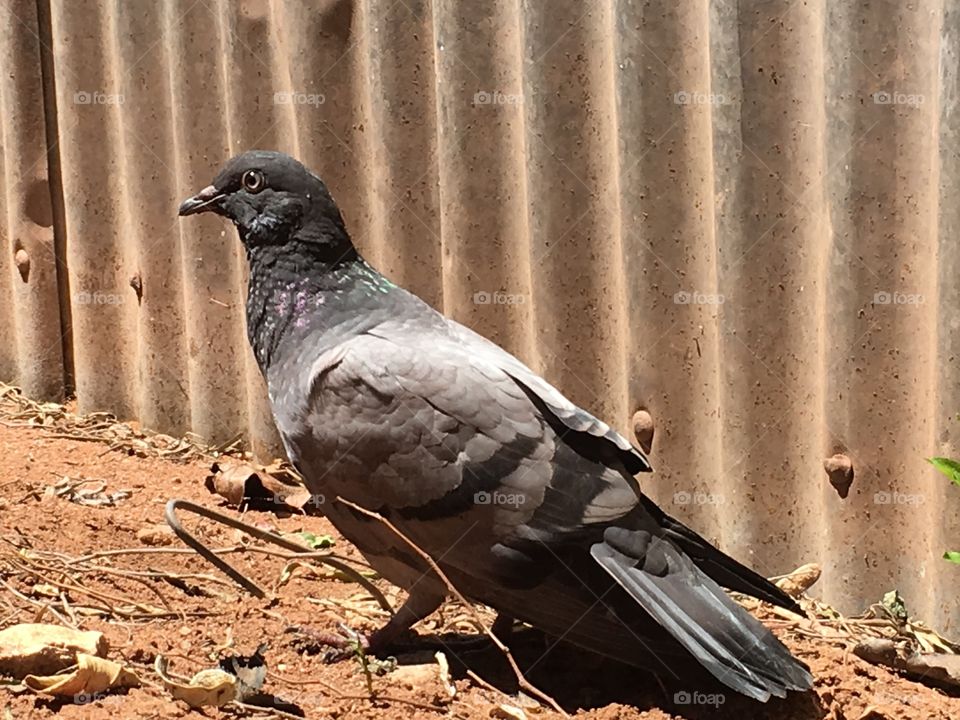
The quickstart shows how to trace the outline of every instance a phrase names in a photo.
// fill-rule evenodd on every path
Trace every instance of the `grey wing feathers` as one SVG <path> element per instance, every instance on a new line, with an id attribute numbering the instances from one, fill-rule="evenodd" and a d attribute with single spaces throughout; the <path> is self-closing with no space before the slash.
<path id="1" fill-rule="evenodd" d="M 386 506 L 413 511 L 422 506 L 421 517 L 451 515 L 468 509 L 475 493 L 497 491 L 517 495 L 517 504 L 499 506 L 494 514 L 495 533 L 500 539 L 520 532 L 530 539 L 545 540 L 590 525 L 612 521 L 632 511 L 639 501 L 639 489 L 620 472 L 571 448 L 570 435 L 550 430 L 550 418 L 529 392 L 489 357 L 447 335 L 429 334 L 417 338 L 399 328 L 380 327 L 339 344 L 312 363 L 309 384 L 313 416 L 307 424 L 315 434 L 332 433 L 356 463 L 368 463 L 363 475 L 370 484 L 370 495 Z M 604 447 L 613 447 L 606 439 L 594 439 Z M 337 422 L 336 434 L 325 428 Z"/>
<path id="2" fill-rule="evenodd" d="M 668 541 L 622 528 L 608 528 L 604 535 L 604 541 L 591 546 L 591 555 L 660 625 L 666 629 L 717 678 L 751 697 L 765 702 L 771 694 L 783 698 L 788 690 L 801 690 L 810 687 L 811 675 L 764 626 L 740 607 L 711 579 L 703 573 Z"/>
<path id="3" fill-rule="evenodd" d="M 643 453 L 605 423 L 572 403 L 559 391 L 540 377 L 515 357 L 463 325 L 450 321 L 450 325 L 459 339 L 479 355 L 506 372 L 531 398 L 549 420 L 553 419 L 564 428 L 556 428 L 561 435 L 577 444 L 577 437 L 569 438 L 568 433 L 581 436 L 577 449 L 601 459 L 619 461 L 630 474 L 652 471 L 652 467 Z"/>

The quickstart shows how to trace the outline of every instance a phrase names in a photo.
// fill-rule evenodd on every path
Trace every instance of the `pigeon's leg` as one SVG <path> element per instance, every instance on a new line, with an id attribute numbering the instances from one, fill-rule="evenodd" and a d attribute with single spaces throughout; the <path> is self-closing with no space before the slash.
<path id="1" fill-rule="evenodd" d="M 437 592 L 432 588 L 426 587 L 427 583 L 423 583 L 412 591 L 405 602 L 384 626 L 370 634 L 367 640 L 367 650 L 374 654 L 388 647 L 400 636 L 408 630 L 416 623 L 425 618 L 437 610 L 446 598 L 446 592 Z"/>

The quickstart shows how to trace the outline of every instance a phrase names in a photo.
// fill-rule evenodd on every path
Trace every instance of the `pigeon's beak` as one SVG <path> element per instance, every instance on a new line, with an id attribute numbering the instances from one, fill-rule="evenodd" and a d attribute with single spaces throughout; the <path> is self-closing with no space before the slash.
<path id="1" fill-rule="evenodd" d="M 192 197 L 185 200 L 180 206 L 178 212 L 179 216 L 186 216 L 207 211 L 212 210 L 217 206 L 214 204 L 224 196 L 214 185 L 210 185 L 202 190 Z"/>

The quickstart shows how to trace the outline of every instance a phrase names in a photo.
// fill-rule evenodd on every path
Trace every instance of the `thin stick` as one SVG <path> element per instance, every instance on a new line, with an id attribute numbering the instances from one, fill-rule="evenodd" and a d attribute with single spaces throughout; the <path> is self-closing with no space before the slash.
<path id="1" fill-rule="evenodd" d="M 513 671 L 520 687 L 549 705 L 553 709 L 564 717 L 570 717 L 566 712 L 553 698 L 530 683 L 525 677 L 518 666 L 510 651 L 489 628 L 483 621 L 473 606 L 456 588 L 431 557 L 397 528 L 394 524 L 381 515 L 346 500 L 341 496 L 337 496 L 338 501 L 359 512 L 384 524 L 423 559 L 470 613 L 476 623 L 505 656 Z"/>
<path id="2" fill-rule="evenodd" d="M 175 498 L 168 501 L 165 510 L 165 517 L 168 524 L 177 536 L 205 559 L 230 577 L 255 597 L 266 598 L 266 592 L 235 568 L 219 557 L 195 537 L 183 529 L 176 514 L 177 509 L 181 509 L 240 530 L 258 539 L 278 545 L 297 555 L 304 556 L 313 551 L 299 543 L 287 539 L 275 533 L 258 528 L 195 503 L 182 499 Z M 394 615 L 394 610 L 382 592 L 368 579 L 351 567 L 327 555 L 314 556 L 317 561 L 328 565 L 349 576 L 352 580 L 366 589 L 387 612 Z"/>
<path id="3" fill-rule="evenodd" d="M 6 588 L 10 593 L 31 605 L 40 609 L 44 612 L 49 612 L 53 615 L 60 621 L 62 625 L 76 629 L 76 626 L 51 607 L 48 603 L 43 603 L 35 600 L 24 595 L 8 584 L 4 581 L 0 579 L 0 586 Z"/>

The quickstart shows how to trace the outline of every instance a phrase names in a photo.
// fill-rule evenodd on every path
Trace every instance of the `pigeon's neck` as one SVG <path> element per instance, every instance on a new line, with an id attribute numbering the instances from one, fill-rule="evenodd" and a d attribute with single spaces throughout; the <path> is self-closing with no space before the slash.
<path id="1" fill-rule="evenodd" d="M 292 242 L 282 246 L 264 246 L 247 249 L 250 271 L 247 304 L 247 326 L 248 338 L 264 376 L 277 358 L 278 350 L 285 339 L 296 334 L 318 331 L 342 321 L 344 313 L 352 308 L 362 310 L 365 300 L 395 289 L 394 285 L 367 264 L 355 250 L 333 259 L 316 252 L 316 245 Z"/>

